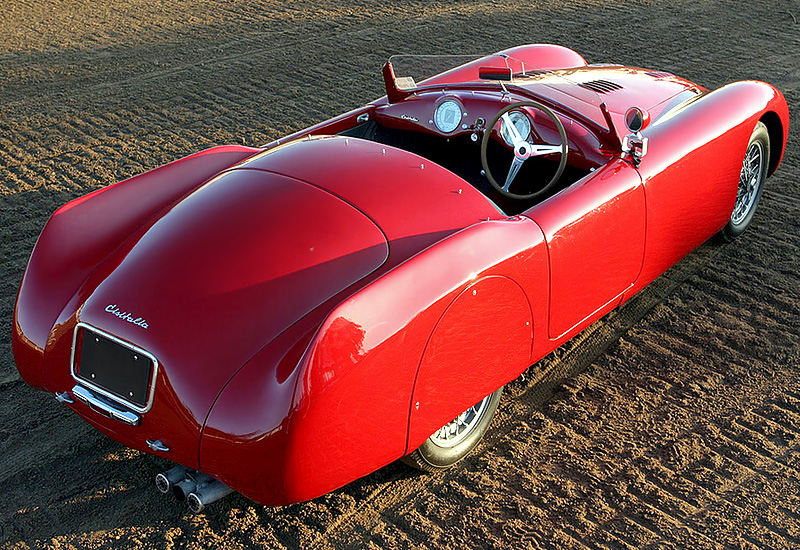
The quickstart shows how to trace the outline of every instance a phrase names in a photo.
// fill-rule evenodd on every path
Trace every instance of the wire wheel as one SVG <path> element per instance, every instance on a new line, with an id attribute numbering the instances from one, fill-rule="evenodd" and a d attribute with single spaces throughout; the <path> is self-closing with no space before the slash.
<path id="1" fill-rule="evenodd" d="M 421 470 L 431 472 L 448 468 L 464 458 L 478 443 L 486 431 L 499 403 L 502 393 L 502 388 L 500 388 L 463 412 L 430 435 L 420 447 L 405 456 L 402 460 L 407 464 Z"/>
<path id="2" fill-rule="evenodd" d="M 765 160 L 764 144 L 760 141 L 754 141 L 749 146 L 741 170 L 734 210 L 731 217 L 731 222 L 735 225 L 741 224 L 750 212 L 754 204 L 763 179 Z"/>
<path id="3" fill-rule="evenodd" d="M 491 396 L 487 396 L 482 400 L 459 415 L 453 420 L 443 426 L 432 435 L 430 436 L 430 440 L 437 446 L 445 448 L 451 448 L 463 441 L 479 424 L 488 407 Z"/>
<path id="4" fill-rule="evenodd" d="M 768 129 L 764 123 L 758 122 L 754 128 L 747 146 L 742 164 L 734 203 L 731 215 L 726 226 L 717 234 L 717 240 L 725 242 L 731 241 L 743 233 L 751 223 L 758 205 L 764 188 L 770 162 L 770 138 Z"/>

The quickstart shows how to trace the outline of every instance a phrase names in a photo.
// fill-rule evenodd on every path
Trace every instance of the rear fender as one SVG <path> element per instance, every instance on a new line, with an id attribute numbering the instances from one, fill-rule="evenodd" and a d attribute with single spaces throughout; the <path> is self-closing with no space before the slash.
<path id="1" fill-rule="evenodd" d="M 30 259 L 19 290 L 14 315 L 12 345 L 18 368 L 24 380 L 32 386 L 43 387 L 42 367 L 45 346 L 54 324 L 62 311 L 94 269 L 115 250 L 125 243 L 131 241 L 156 219 L 158 214 L 216 174 L 260 150 L 241 146 L 222 146 L 206 150 L 73 200 L 60 208 L 49 219 L 38 240 Z"/>
<path id="2" fill-rule="evenodd" d="M 290 418 L 288 422 L 287 489 L 292 501 L 314 498 L 392 462 L 407 453 L 409 418 L 414 386 L 425 349 L 441 318 L 455 300 L 453 322 L 462 316 L 457 312 L 468 303 L 456 300 L 469 286 L 466 297 L 478 290 L 485 312 L 494 306 L 515 308 L 510 318 L 524 327 L 510 336 L 518 339 L 510 366 L 498 372 L 482 368 L 485 383 L 473 390 L 476 395 L 496 389 L 526 369 L 531 355 L 530 325 L 525 326 L 533 304 L 534 317 L 546 320 L 548 264 L 543 234 L 537 225 L 525 217 L 478 223 L 433 245 L 365 287 L 331 312 L 314 338 L 302 362 Z M 425 428 L 440 418 L 451 418 L 473 403 L 471 393 L 442 400 L 433 420 L 425 417 Z M 474 350 L 482 345 L 477 337 L 464 342 L 464 347 Z M 480 330 L 492 337 L 497 336 L 485 325 Z M 454 326 L 447 317 L 443 329 Z M 532 289 L 527 297 L 519 288 Z M 453 359 L 442 368 L 454 366 Z"/>
<path id="3" fill-rule="evenodd" d="M 436 326 L 425 350 L 415 383 L 410 413 L 407 452 L 416 449 L 437 429 L 502 385 L 515 378 L 528 367 L 531 354 L 532 332 L 532 311 L 524 291 L 512 280 L 499 276 L 490 276 L 477 281 L 466 288 L 447 309 Z"/>

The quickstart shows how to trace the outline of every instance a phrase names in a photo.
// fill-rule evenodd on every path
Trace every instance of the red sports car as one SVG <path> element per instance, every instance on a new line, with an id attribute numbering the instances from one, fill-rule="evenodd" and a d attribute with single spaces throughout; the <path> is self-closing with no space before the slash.
<path id="1" fill-rule="evenodd" d="M 386 97 L 262 147 L 221 146 L 198 153 L 67 203 L 50 218 L 35 246 L 19 291 L 14 317 L 13 351 L 24 381 L 50 392 L 93 426 L 124 445 L 166 457 L 179 465 L 156 478 L 159 489 L 186 498 L 195 512 L 233 490 L 268 506 L 312 499 L 401 458 L 425 471 L 449 467 L 465 456 L 486 431 L 504 385 L 575 334 L 631 297 L 682 257 L 715 234 L 732 240 L 749 226 L 767 178 L 779 165 L 788 133 L 788 108 L 782 93 L 764 82 L 742 81 L 711 91 L 669 73 L 615 65 L 590 65 L 575 51 L 552 45 L 526 45 L 474 60 L 423 81 L 401 71 L 398 62 L 384 65 Z"/>

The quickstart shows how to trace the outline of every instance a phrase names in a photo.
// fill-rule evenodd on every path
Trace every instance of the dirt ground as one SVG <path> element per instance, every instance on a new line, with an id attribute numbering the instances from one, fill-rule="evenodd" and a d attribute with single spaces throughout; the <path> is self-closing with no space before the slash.
<path id="1" fill-rule="evenodd" d="M 153 477 L 169 463 L 122 447 L 94 430 L 48 395 L 28 388 L 17 376 L 9 346 L 12 303 L 27 259 L 48 215 L 67 200 L 214 144 L 260 144 L 367 102 L 382 93 L 381 62 L 394 53 L 481 53 L 529 42 L 555 42 L 574 48 L 592 62 L 618 62 L 674 72 L 711 88 L 736 80 L 759 79 L 775 83 L 786 95 L 795 121 L 800 118 L 800 0 L 702 0 L 646 1 L 542 0 L 343 2 L 210 0 L 172 2 L 148 0 L 8 0 L 0 10 L 0 549 L 56 548 L 270 548 L 771 549 L 800 548 L 800 281 L 797 274 L 800 240 L 798 124 L 794 125 L 783 166 L 769 182 L 752 230 L 731 245 L 705 244 L 626 305 L 532 368 L 507 390 L 489 436 L 471 457 L 446 474 L 425 476 L 396 463 L 313 502 L 268 509 L 235 494 L 197 516 L 153 488 Z"/>

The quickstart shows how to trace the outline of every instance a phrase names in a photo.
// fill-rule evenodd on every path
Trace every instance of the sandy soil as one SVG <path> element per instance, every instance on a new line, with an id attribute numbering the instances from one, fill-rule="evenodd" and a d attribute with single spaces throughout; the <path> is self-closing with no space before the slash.
<path id="1" fill-rule="evenodd" d="M 593 62 L 619 62 L 675 72 L 710 87 L 749 78 L 771 81 L 787 95 L 795 121 L 800 113 L 800 4 L 799 0 L 642 1 L 544 0 L 344 2 L 208 0 L 190 3 L 135 0 L 9 0 L 0 11 L 0 549 L 55 548 L 526 548 L 779 549 L 800 547 L 800 333 L 798 125 L 794 125 L 783 167 L 768 183 L 753 230 L 731 246 L 706 244 L 634 299 L 533 368 L 507 391 L 488 438 L 464 464 L 442 475 L 422 475 L 396 463 L 316 501 L 271 510 L 234 495 L 197 517 L 152 487 L 152 478 L 168 463 L 110 442 L 48 396 L 19 382 L 10 352 L 10 323 L 15 291 L 39 231 L 54 209 L 67 200 L 216 143 L 260 144 L 381 96 L 380 64 L 392 53 L 479 53 L 528 42 L 556 42 L 572 47 Z"/>

